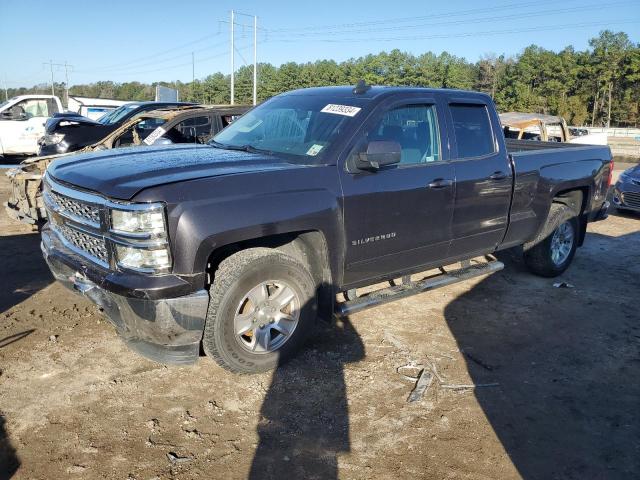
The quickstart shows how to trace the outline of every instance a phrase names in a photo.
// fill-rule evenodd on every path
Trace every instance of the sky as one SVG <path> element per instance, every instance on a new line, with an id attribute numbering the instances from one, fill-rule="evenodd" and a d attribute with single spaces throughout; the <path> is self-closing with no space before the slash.
<path id="1" fill-rule="evenodd" d="M 258 61 L 279 65 L 288 61 L 303 62 L 325 59 L 342 60 L 397 48 L 415 54 L 431 51 L 438 54 L 444 51 L 473 61 L 490 54 L 516 55 L 531 43 L 557 51 L 571 44 L 580 51 L 588 48 L 588 40 L 604 29 L 626 32 L 634 43 L 640 42 L 640 0 L 454 0 L 436 2 L 427 0 L 306 1 L 148 0 L 56 0 L 0 0 L 0 82 L 11 88 L 51 82 L 50 60 L 54 63 L 53 72 L 55 82 L 64 82 L 66 61 L 71 85 L 101 80 L 150 82 L 192 79 L 192 53 L 195 60 L 195 78 L 203 78 L 216 71 L 230 72 L 230 11 L 237 11 L 235 26 L 235 67 L 253 63 L 253 14 L 258 16 Z"/>

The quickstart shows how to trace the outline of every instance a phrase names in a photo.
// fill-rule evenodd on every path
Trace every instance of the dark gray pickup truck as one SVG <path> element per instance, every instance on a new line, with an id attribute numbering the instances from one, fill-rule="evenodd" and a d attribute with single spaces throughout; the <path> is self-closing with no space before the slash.
<path id="1" fill-rule="evenodd" d="M 179 145 L 107 151 L 59 159 L 47 169 L 43 193 L 49 220 L 42 232 L 42 251 L 55 277 L 101 306 L 128 344 L 142 355 L 163 363 L 188 363 L 197 360 L 201 347 L 223 367 L 240 373 L 269 370 L 296 352 L 313 329 L 317 318 L 329 318 L 502 269 L 503 265 L 492 254 L 511 247 L 522 248 L 527 266 L 536 274 L 552 277 L 563 272 L 584 240 L 587 222 L 605 218 L 613 165 L 609 147 L 505 140 L 491 98 L 476 92 L 415 88 L 370 87 L 361 83 L 357 86 L 304 89 L 282 94 L 253 109 L 213 138 L 209 145 Z"/>

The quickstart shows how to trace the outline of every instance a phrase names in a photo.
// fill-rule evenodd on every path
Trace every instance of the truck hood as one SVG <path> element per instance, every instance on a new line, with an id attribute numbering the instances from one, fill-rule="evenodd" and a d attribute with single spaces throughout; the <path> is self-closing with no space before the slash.
<path id="1" fill-rule="evenodd" d="M 173 145 L 166 146 L 130 147 L 76 155 L 60 158 L 51 163 L 47 169 L 49 175 L 58 181 L 92 191 L 114 199 L 130 200 L 143 189 L 164 184 L 215 176 L 299 167 L 280 158 L 268 155 L 218 149 L 207 145 Z"/>

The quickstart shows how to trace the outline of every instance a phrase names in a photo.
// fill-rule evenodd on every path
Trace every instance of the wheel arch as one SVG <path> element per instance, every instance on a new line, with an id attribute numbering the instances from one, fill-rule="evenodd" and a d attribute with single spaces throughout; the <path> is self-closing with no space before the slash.
<path id="1" fill-rule="evenodd" d="M 320 230 L 303 230 L 242 240 L 217 247 L 208 255 L 206 267 L 206 282 L 209 286 L 214 279 L 216 271 L 221 262 L 233 254 L 248 248 L 263 247 L 278 250 L 299 260 L 308 268 L 315 282 L 318 296 L 318 310 L 321 317 L 326 320 L 330 319 L 333 313 L 333 308 L 335 293 L 335 273 L 332 268 L 329 255 L 329 248 L 326 236 Z"/>
<path id="2" fill-rule="evenodd" d="M 571 188 L 557 192 L 552 199 L 552 203 L 558 203 L 563 204 L 572 209 L 578 219 L 578 237 L 577 242 L 578 246 L 582 246 L 586 235 L 587 222 L 587 204 L 590 192 L 588 186 L 580 186 Z"/>

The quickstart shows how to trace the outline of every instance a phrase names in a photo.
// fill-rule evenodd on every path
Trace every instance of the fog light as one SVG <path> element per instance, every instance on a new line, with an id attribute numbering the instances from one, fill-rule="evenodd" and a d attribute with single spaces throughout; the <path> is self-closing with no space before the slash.
<path id="1" fill-rule="evenodd" d="M 140 248 L 121 245 L 116 245 L 118 264 L 123 267 L 141 271 L 156 270 L 160 270 L 169 268 L 171 264 L 171 259 L 167 246 L 163 246 L 155 248 Z"/>

